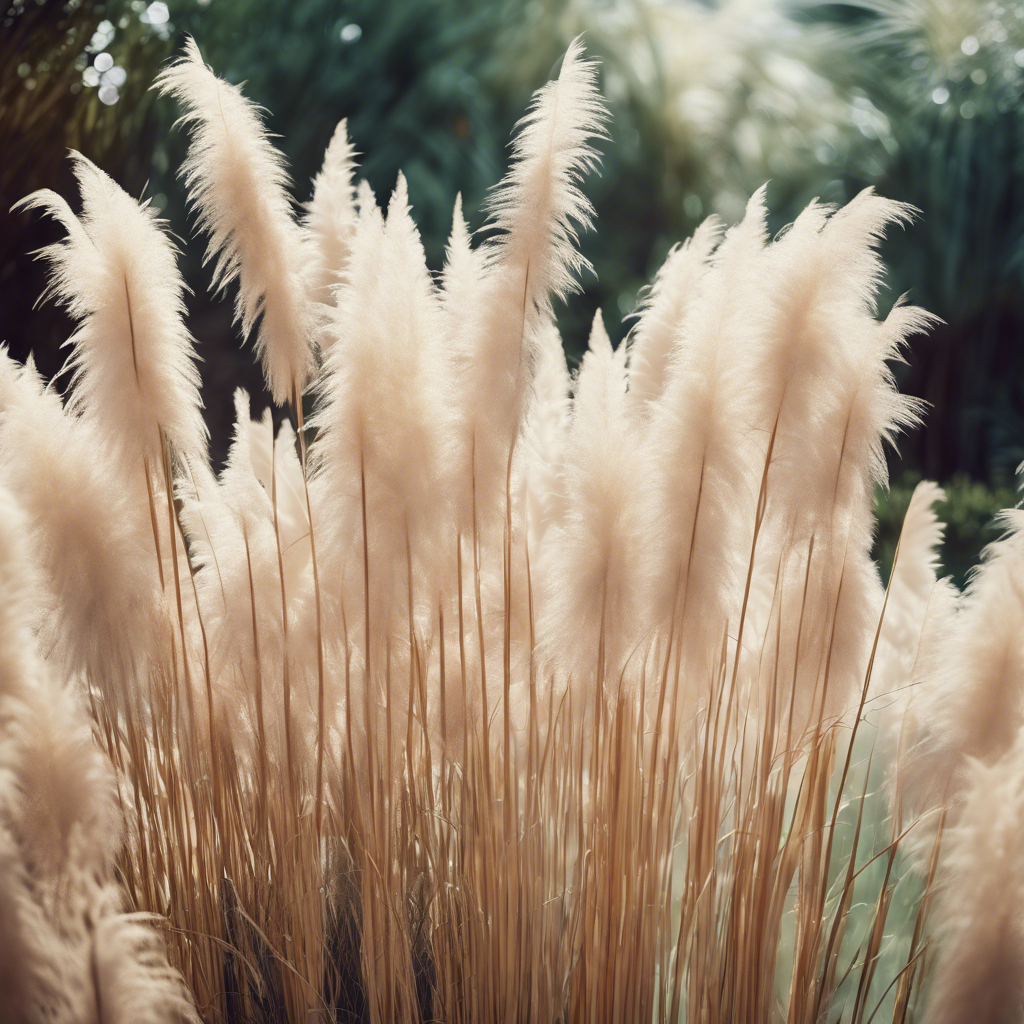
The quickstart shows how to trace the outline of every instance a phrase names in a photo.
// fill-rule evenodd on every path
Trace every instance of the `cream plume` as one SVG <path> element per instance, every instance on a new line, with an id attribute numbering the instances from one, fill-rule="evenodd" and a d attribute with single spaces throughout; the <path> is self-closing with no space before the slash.
<path id="1" fill-rule="evenodd" d="M 253 757 L 267 757 L 272 764 L 285 763 L 284 658 L 289 657 L 292 739 L 301 746 L 315 705 L 315 644 L 308 522 L 297 455 L 281 447 L 291 432 L 283 429 L 274 445 L 269 414 L 262 422 L 251 421 L 248 395 L 240 388 L 235 393 L 235 434 L 226 466 L 216 484 L 201 480 L 196 493 L 184 495 L 183 518 L 197 570 L 196 583 L 209 639 L 216 713 L 227 717 L 241 748 Z M 282 603 L 288 611 L 289 645 L 285 651 Z M 276 484 L 279 534 L 275 536 L 274 495 Z M 255 748 L 258 741 L 266 743 L 262 753 Z"/>
<path id="2" fill-rule="evenodd" d="M 74 982 L 82 983 L 68 969 L 67 959 L 56 931 L 33 896 L 33 885 L 16 842 L 4 825 L 0 823 L 0 990 L 3 994 L 5 1019 L 10 1024 L 49 1024 L 48 1012 L 57 1012 L 57 1019 L 72 1019 L 73 1007 L 82 1004 L 84 997 Z M 13 793 L 17 781 L 0 765 L 0 818 L 7 817 L 9 794 Z M 4 702 L 0 697 L 0 711 Z"/>
<path id="3" fill-rule="evenodd" d="M 68 802 L 83 794 L 77 782 L 69 794 L 58 794 L 55 827 L 50 827 L 47 793 L 34 792 L 32 784 L 40 775 L 24 776 L 28 758 L 37 752 L 30 738 L 35 729 L 34 713 L 44 706 L 52 688 L 41 674 L 31 630 L 31 593 L 32 571 L 26 543 L 27 522 L 12 494 L 0 485 L 0 984 L 4 1011 L 13 1024 L 43 1024 L 51 1019 L 74 1019 L 90 995 L 82 971 L 65 945 L 53 916 L 45 911 L 44 898 L 52 893 L 54 860 L 60 870 L 66 869 Z M 61 743 L 63 723 L 59 723 L 51 739 Z M 44 782 L 49 765 L 41 765 Z M 31 860 L 37 855 L 44 857 L 39 865 Z"/>
<path id="4" fill-rule="evenodd" d="M 427 269 L 420 239 L 410 215 L 405 178 L 400 175 L 385 218 L 364 197 L 351 257 L 350 283 L 341 294 L 334 329 L 339 340 L 328 356 L 323 387 L 325 401 L 315 420 L 319 435 L 312 451 L 318 474 L 330 474 L 338 494 L 359 495 L 361 466 L 378 501 L 388 494 L 399 503 L 390 513 L 402 518 L 432 504 L 426 495 L 438 478 L 438 441 L 435 427 L 440 371 L 437 346 L 438 300 Z"/>
<path id="5" fill-rule="evenodd" d="M 42 646 L 64 677 L 83 672 L 118 703 L 136 700 L 137 678 L 144 665 L 166 653 L 168 623 L 145 491 L 126 490 L 92 421 L 67 415 L 56 392 L 45 388 L 31 367 L 19 367 L 0 349 L 0 469 L 5 483 L 29 518 L 27 534 L 40 583 L 32 616 Z"/>
<path id="6" fill-rule="evenodd" d="M 48 291 L 64 304 L 80 325 L 68 343 L 73 349 L 68 365 L 73 371 L 69 410 L 92 419 L 109 448 L 119 451 L 132 469 L 140 451 L 154 466 L 161 466 L 163 432 L 179 452 L 192 459 L 205 460 L 207 431 L 202 418 L 194 343 L 184 324 L 184 284 L 177 266 L 175 250 L 152 206 L 138 203 L 102 171 L 79 153 L 73 153 L 74 172 L 82 194 L 83 212 L 79 219 L 61 197 L 47 189 L 35 193 L 18 204 L 20 208 L 42 210 L 66 227 L 68 238 L 41 250 L 53 270 Z"/>
<path id="7" fill-rule="evenodd" d="M 643 461 L 636 457 L 635 427 L 627 413 L 626 376 L 622 350 L 613 351 L 598 310 L 576 384 L 571 421 L 564 451 L 565 515 L 544 550 L 541 619 L 541 645 L 548 658 L 565 670 L 583 685 L 595 671 L 606 671 L 616 681 L 631 648 L 638 640 L 638 567 L 647 536 L 643 503 L 636 500 L 644 485 Z M 602 636 L 607 643 L 607 665 L 596 667 Z"/>
<path id="8" fill-rule="evenodd" d="M 306 208 L 304 224 L 313 241 L 316 254 L 312 293 L 317 302 L 333 304 L 338 286 L 344 281 L 356 219 L 354 180 L 356 154 L 347 133 L 347 120 L 342 120 L 338 125 L 326 150 L 322 168 L 314 180 L 314 193 Z"/>
<path id="9" fill-rule="evenodd" d="M 365 608 L 369 605 L 372 635 L 396 653 L 409 650 L 409 586 L 414 587 L 413 603 L 436 609 L 441 561 L 452 556 L 450 500 L 443 487 L 448 459 L 446 397 L 440 341 L 440 304 L 409 209 L 405 178 L 400 175 L 384 218 L 367 189 L 361 189 L 359 220 L 353 240 L 348 274 L 331 327 L 338 339 L 328 352 L 321 384 L 321 403 L 313 423 L 318 435 L 309 452 L 315 475 L 314 520 L 327 552 L 321 572 L 328 604 L 340 610 L 343 604 L 350 633 L 365 635 Z M 367 566 L 363 561 L 365 500 Z M 369 594 L 363 574 L 368 568 Z"/>
<path id="10" fill-rule="evenodd" d="M 537 350 L 538 356 L 532 400 L 526 421 L 527 451 L 524 468 L 526 493 L 526 511 L 531 553 L 539 554 L 547 531 L 562 521 L 566 512 L 565 473 L 564 461 L 570 410 L 570 377 L 560 335 L 555 324 L 551 323 L 539 332 Z"/>
<path id="11" fill-rule="evenodd" d="M 938 580 L 939 550 L 945 530 L 933 507 L 946 498 L 943 490 L 929 480 L 917 484 L 904 518 L 887 594 L 876 659 L 870 683 L 869 718 L 879 724 L 881 744 L 891 758 L 886 790 L 895 813 L 913 818 L 937 809 L 921 798 L 932 786 L 930 775 L 933 766 L 918 758 L 918 744 L 925 740 L 931 723 L 929 681 L 941 668 L 936 656 L 954 623 L 959 593 L 948 579 Z M 935 815 L 925 823 L 918 821 L 907 841 L 907 847 L 926 865 L 934 838 Z"/>
<path id="12" fill-rule="evenodd" d="M 446 250 L 446 259 L 441 278 L 440 300 L 445 316 L 446 335 L 456 336 L 466 311 L 466 305 L 474 299 L 484 271 L 485 253 L 482 248 L 473 249 L 469 232 L 463 213 L 461 193 L 456 198 L 453 211 L 452 226 Z"/>
<path id="13" fill-rule="evenodd" d="M 303 574 L 311 564 L 310 530 L 301 463 L 298 455 L 296 434 L 289 421 L 283 421 L 275 439 L 271 414 L 268 408 L 260 421 L 252 421 L 249 427 L 248 445 L 253 472 L 272 502 L 276 496 L 277 521 L 287 594 L 297 594 Z"/>
<path id="14" fill-rule="evenodd" d="M 168 963 L 165 945 L 157 927 L 160 920 L 153 915 L 118 912 L 118 897 L 111 887 L 99 895 L 106 911 L 96 919 L 92 934 L 92 963 L 97 990 L 97 1005 L 103 1010 L 98 1024 L 200 1024 L 200 1019 L 179 972 Z"/>
<path id="15" fill-rule="evenodd" d="M 759 329 L 756 285 L 763 273 L 766 231 L 763 189 L 751 197 L 744 220 L 726 234 L 696 295 L 686 305 L 682 321 L 675 326 L 675 341 L 657 397 L 650 402 L 645 438 L 650 454 L 650 542 L 645 548 L 646 597 L 653 620 L 668 634 L 675 619 L 677 639 L 687 667 L 683 675 L 696 694 L 707 684 L 710 663 L 717 659 L 727 623 L 738 622 L 743 589 L 742 572 L 749 556 L 760 471 L 757 446 L 760 438 L 745 419 L 751 389 L 747 349 L 757 344 Z"/>
<path id="16" fill-rule="evenodd" d="M 527 114 L 521 119 L 512 148 L 512 167 L 490 198 L 488 230 L 499 232 L 488 244 L 488 256 L 509 276 L 513 275 L 524 296 L 521 313 L 528 320 L 548 309 L 552 297 L 563 298 L 577 287 L 578 273 L 591 267 L 576 247 L 578 227 L 589 229 L 594 209 L 579 187 L 584 176 L 596 166 L 598 157 L 589 140 L 606 137 L 604 126 L 609 117 L 597 89 L 597 64 L 584 59 L 581 39 L 575 39 L 566 51 L 558 78 L 537 90 Z"/>
<path id="17" fill-rule="evenodd" d="M 874 519 L 874 486 L 885 483 L 884 443 L 919 419 L 920 403 L 896 392 L 888 361 L 899 359 L 907 337 L 933 322 L 923 311 L 898 304 L 882 324 L 873 317 L 881 268 L 876 248 L 887 224 L 907 218 L 909 209 L 865 192 L 831 217 L 829 209 L 812 203 L 783 237 L 768 250 L 763 329 L 750 370 L 762 385 L 752 392 L 753 427 L 766 446 L 771 438 L 771 461 L 766 480 L 764 528 L 759 543 L 757 573 L 768 583 L 761 591 L 792 626 L 781 633 L 780 676 L 795 679 L 798 719 L 815 712 L 834 717 L 856 702 L 865 679 L 872 635 L 882 607 L 882 591 L 870 553 Z M 756 637 L 769 637 L 776 627 L 753 608 Z M 814 613 L 803 621 L 801 641 L 796 632 L 803 603 Z M 798 647 L 802 652 L 799 666 L 792 662 Z M 827 662 L 818 652 L 829 651 Z"/>
<path id="18" fill-rule="evenodd" d="M 685 243 L 673 247 L 637 311 L 638 320 L 630 335 L 629 348 L 629 387 L 632 404 L 639 413 L 649 412 L 650 403 L 659 397 L 663 390 L 672 352 L 680 328 L 708 269 L 709 257 L 722 236 L 723 226 L 716 217 L 706 219 Z"/>
<path id="19" fill-rule="evenodd" d="M 945 852 L 938 909 L 945 935 L 935 964 L 924 1018 L 931 1024 L 1009 1024 L 1020 1020 L 1024 996 L 1024 875 L 1019 854 L 1024 843 L 1024 766 L 1019 739 L 1012 750 L 990 766 L 971 759 L 965 765 L 966 798 L 962 818 L 942 836 Z"/>
<path id="20" fill-rule="evenodd" d="M 458 477 L 475 482 L 479 506 L 498 506 L 504 493 L 508 461 L 526 410 L 536 353 L 537 333 L 550 318 L 552 297 L 563 297 L 575 288 L 578 274 L 589 266 L 576 247 L 577 231 L 591 225 L 592 207 L 580 189 L 581 178 L 596 165 L 597 156 L 589 140 L 603 136 L 607 115 L 597 88 L 595 63 L 583 59 L 581 41 L 573 41 L 565 55 L 559 77 L 538 90 L 513 142 L 512 166 L 491 197 L 488 230 L 497 233 L 482 246 L 483 277 L 464 310 L 456 346 L 455 380 L 461 423 Z"/>
<path id="21" fill-rule="evenodd" d="M 187 110 L 181 121 L 191 130 L 190 154 L 182 169 L 191 202 L 198 214 L 198 227 L 210 236 L 205 259 L 214 261 L 214 286 L 220 290 L 238 278 L 235 316 L 247 336 L 260 321 L 255 343 L 275 403 L 284 404 L 305 388 L 313 368 L 313 349 L 319 318 L 310 293 L 310 251 L 295 220 L 287 190 L 289 181 L 281 153 L 271 144 L 257 107 L 244 97 L 240 89 L 216 77 L 205 65 L 194 39 L 187 39 L 184 56 L 159 74 L 154 87 L 175 97 Z"/>
<path id="22" fill-rule="evenodd" d="M 919 655 L 926 619 L 937 612 L 936 589 L 940 547 L 945 529 L 934 510 L 934 505 L 946 499 L 944 491 L 931 481 L 921 481 L 915 488 L 905 515 L 898 543 L 898 552 L 889 584 L 885 615 L 880 634 L 878 658 L 871 682 L 872 695 L 881 706 L 892 708 L 885 715 L 886 720 L 898 723 L 913 697 L 912 677 Z"/>
<path id="23" fill-rule="evenodd" d="M 955 629 L 945 628 L 922 643 L 921 655 L 929 672 L 917 671 L 914 704 L 917 734 L 901 765 L 901 777 L 911 805 L 925 811 L 945 801 L 953 801 L 952 823 L 965 796 L 969 758 L 991 765 L 1008 753 L 1024 723 L 1024 588 L 1020 582 L 1024 562 L 1024 510 L 1006 510 L 1000 515 L 1007 534 L 985 550 L 983 564 L 969 583 L 956 614 Z"/>
<path id="24" fill-rule="evenodd" d="M 879 198 L 867 190 L 829 218 L 829 209 L 812 204 L 800 215 L 790 231 L 770 250 L 772 281 L 765 297 L 769 300 L 766 344 L 758 350 L 764 382 L 758 426 L 767 437 L 776 429 L 770 482 L 775 501 L 805 521 L 792 526 L 806 533 L 812 521 L 855 503 L 860 523 L 870 513 L 874 483 L 886 483 L 883 444 L 919 420 L 920 402 L 896 392 L 887 361 L 899 359 L 908 336 L 929 326 L 935 319 L 915 308 L 898 304 L 880 327 L 873 315 L 882 268 L 877 248 L 887 224 L 906 220 L 911 212 L 904 205 Z"/>
<path id="25" fill-rule="evenodd" d="M 77 689 L 60 684 L 36 655 L 25 608 L 27 523 L 10 494 L 0 488 L 0 641 L 6 652 L 0 659 L 0 905 L 5 910 L 0 920 L 0 975 L 13 968 L 22 972 L 2 991 L 6 1016 L 18 1022 L 64 1020 L 107 1022 L 143 1020 L 161 1024 L 198 1021 L 179 973 L 170 968 L 155 933 L 136 924 L 131 948 L 121 942 L 114 949 L 105 942 L 129 922 L 117 916 L 113 883 L 115 858 L 122 840 L 122 820 L 112 765 L 94 742 L 92 725 Z M 118 960 L 121 978 L 145 975 L 146 984 L 134 987 L 120 985 L 112 1003 L 103 1001 L 103 971 L 95 968 L 107 953 Z M 113 1012 L 121 999 L 135 996 L 131 1017 Z M 7 650 L 14 643 L 20 648 L 19 664 L 12 661 Z"/>

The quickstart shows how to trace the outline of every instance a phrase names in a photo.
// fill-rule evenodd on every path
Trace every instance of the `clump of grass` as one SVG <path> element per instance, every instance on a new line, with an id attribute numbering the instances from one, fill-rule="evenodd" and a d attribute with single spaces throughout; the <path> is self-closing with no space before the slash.
<path id="1" fill-rule="evenodd" d="M 782 237 L 767 239 L 763 189 L 731 230 L 709 221 L 660 271 L 627 344 L 614 351 L 599 317 L 578 375 L 570 381 L 551 310 L 585 265 L 574 244 L 592 214 L 581 187 L 606 122 L 594 68 L 575 42 L 523 120 L 482 241 L 474 247 L 457 203 L 447 265 L 439 282 L 429 275 L 401 178 L 385 211 L 360 183 L 342 124 L 303 218 L 294 217 L 283 163 L 242 91 L 214 77 L 194 45 L 157 82 L 183 104 L 193 145 L 184 174 L 220 288 L 238 279 L 236 317 L 255 341 L 273 396 L 295 414 L 277 433 L 237 395 L 235 443 L 219 479 L 207 465 L 192 342 L 182 324 L 182 289 L 166 227 L 84 158 L 75 158 L 84 213 L 47 192 L 26 201 L 60 219 L 69 237 L 48 249 L 55 291 L 81 322 L 71 342 L 75 379 L 65 408 L 31 368 L 0 360 L 0 451 L 7 490 L 0 506 L 0 768 L 1 943 L 16 1020 L 725 1021 L 913 1019 L 931 956 L 928 914 L 938 874 L 954 875 L 975 835 L 955 796 L 965 755 L 979 756 L 983 728 L 956 733 L 949 686 L 918 694 L 953 632 L 956 594 L 935 579 L 935 488 L 914 498 L 887 591 L 871 559 L 874 487 L 885 482 L 884 443 L 919 415 L 886 368 L 929 316 L 904 304 L 876 318 L 880 235 L 910 211 L 866 192 L 840 211 L 813 203 Z M 886 823 L 873 761 L 898 760 Z M 961 859 L 946 871 L 940 850 L 948 813 Z M 902 942 L 889 924 L 895 904 L 912 917 Z M 905 847 L 923 870 L 902 883 Z M 927 785 L 934 751 L 946 784 Z"/>

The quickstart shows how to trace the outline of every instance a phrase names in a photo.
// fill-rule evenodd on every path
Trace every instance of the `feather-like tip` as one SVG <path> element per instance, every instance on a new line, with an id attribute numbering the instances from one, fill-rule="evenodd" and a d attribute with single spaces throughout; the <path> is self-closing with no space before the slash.
<path id="1" fill-rule="evenodd" d="M 312 280 L 313 294 L 319 302 L 333 304 L 337 288 L 344 280 L 356 218 L 354 181 L 356 152 L 347 133 L 347 120 L 342 120 L 337 126 L 326 151 L 322 167 L 314 180 L 314 192 L 305 210 L 304 225 L 312 240 L 315 254 Z"/>
<path id="2" fill-rule="evenodd" d="M 244 96 L 240 88 L 217 78 L 204 63 L 194 39 L 186 40 L 185 55 L 162 71 L 154 85 L 161 93 L 173 96 L 186 109 L 181 121 L 191 132 L 189 155 L 182 169 L 191 204 L 198 213 L 198 227 L 210 235 L 205 259 L 214 261 L 214 286 L 220 290 L 237 278 L 239 287 L 234 313 L 246 336 L 259 324 L 255 342 L 274 401 L 283 405 L 306 387 L 314 362 L 313 344 L 319 329 L 320 313 L 310 294 L 311 252 L 294 217 L 288 193 L 289 181 L 283 156 L 271 143 L 257 107 Z"/>
<path id="3" fill-rule="evenodd" d="M 205 460 L 207 431 L 203 420 L 194 342 L 185 326 L 185 286 L 178 267 L 176 250 L 151 205 L 137 202 L 89 160 L 73 150 L 73 168 L 81 193 L 84 209 L 79 219 L 61 197 L 45 189 L 26 198 L 18 207 L 43 211 L 65 227 L 68 237 L 40 251 L 51 267 L 51 280 L 46 295 L 54 295 L 80 324 L 68 343 L 73 349 L 66 368 L 72 371 L 71 409 L 92 419 L 105 443 L 134 463 L 141 453 L 158 466 L 165 435 L 180 453 L 195 460 Z"/>

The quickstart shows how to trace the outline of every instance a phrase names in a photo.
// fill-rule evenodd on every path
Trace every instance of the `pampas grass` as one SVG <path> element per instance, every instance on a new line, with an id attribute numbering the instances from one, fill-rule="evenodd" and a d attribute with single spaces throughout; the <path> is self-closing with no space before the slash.
<path id="1" fill-rule="evenodd" d="M 879 239 L 911 211 L 866 192 L 840 211 L 813 203 L 784 235 L 768 239 L 763 189 L 729 231 L 710 220 L 669 256 L 618 350 L 598 315 L 579 374 L 569 377 L 551 308 L 587 268 L 575 242 L 592 217 L 583 189 L 606 124 L 595 68 L 576 41 L 518 129 L 509 173 L 493 194 L 484 240 L 475 245 L 456 202 L 446 268 L 438 280 L 428 272 L 403 177 L 383 209 L 358 173 L 343 122 L 300 220 L 283 166 L 249 100 L 206 68 L 194 42 L 156 83 L 183 106 L 192 146 L 183 171 L 219 289 L 237 280 L 236 316 L 261 357 L 272 396 L 295 415 L 277 430 L 237 392 L 235 438 L 219 478 L 207 466 L 192 341 L 182 325 L 182 289 L 166 227 L 83 158 L 74 157 L 84 212 L 45 192 L 23 204 L 57 217 L 68 237 L 47 250 L 55 294 L 77 318 L 66 404 L 28 367 L 0 356 L 0 971 L 8 1018 L 19 1021 L 709 1021 L 921 1020 L 937 904 L 947 932 L 931 1006 L 951 1022 L 986 1004 L 994 1021 L 1017 1005 L 1018 903 L 992 917 L 998 892 L 1020 890 L 1010 846 L 1019 832 L 1016 532 L 994 550 L 964 600 L 935 578 L 934 487 L 916 494 L 887 590 L 870 559 L 873 487 L 885 481 L 884 447 L 921 412 L 895 390 L 888 364 L 931 318 L 903 303 L 878 318 Z M 993 800 L 1003 844 L 980 889 L 964 897 Z M 982 1003 L 969 957 L 980 949 L 994 982 Z M 892 820 L 879 821 L 875 794 L 888 776 Z M 912 918 L 903 942 L 890 918 L 900 900 Z M 878 707 L 884 742 L 871 751 Z"/>
<path id="2" fill-rule="evenodd" d="M 275 402 L 283 403 L 305 388 L 312 366 L 311 344 L 315 309 L 312 288 L 324 288 L 322 279 L 313 280 L 312 254 L 295 219 L 287 193 L 288 180 L 282 155 L 271 145 L 257 110 L 237 88 L 219 79 L 203 64 L 197 45 L 189 39 L 184 57 L 161 72 L 156 84 L 161 91 L 175 97 L 185 107 L 184 123 L 192 132 L 192 147 L 183 173 L 200 228 L 210 235 L 205 259 L 214 261 L 215 286 L 225 287 L 238 278 L 235 316 L 247 336 L 259 322 L 256 343 Z"/>

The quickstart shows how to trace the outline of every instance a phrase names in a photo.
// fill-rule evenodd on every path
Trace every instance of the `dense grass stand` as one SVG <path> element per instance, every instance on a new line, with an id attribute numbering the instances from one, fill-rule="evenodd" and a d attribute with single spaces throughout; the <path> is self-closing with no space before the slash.
<path id="1" fill-rule="evenodd" d="M 66 403 L 28 366 L 0 357 L 0 991 L 7 1019 L 20 1022 L 235 1021 L 649 1021 L 994 1020 L 1019 1003 L 1021 890 L 1013 849 L 1020 830 L 1021 543 L 1011 531 L 963 597 L 935 578 L 937 488 L 923 483 L 912 500 L 887 591 L 871 559 L 874 486 L 885 481 L 884 444 L 919 416 L 915 402 L 896 393 L 887 364 L 931 318 L 904 303 L 876 318 L 880 236 L 911 211 L 866 192 L 838 211 L 814 203 L 777 239 L 767 238 L 763 189 L 730 230 L 712 219 L 669 255 L 616 351 L 598 315 L 579 374 L 569 378 L 551 307 L 587 265 L 574 244 L 592 214 L 581 188 L 606 122 L 594 68 L 575 43 L 520 125 L 508 174 L 492 195 L 484 239 L 474 247 L 457 203 L 446 265 L 438 281 L 428 272 L 401 177 L 384 211 L 357 174 L 344 123 L 337 129 L 308 205 L 296 218 L 283 162 L 242 90 L 215 78 L 192 43 L 156 84 L 180 104 L 192 147 L 183 173 L 218 288 L 232 287 L 241 330 L 253 338 L 275 402 L 291 410 L 279 432 L 238 393 L 235 439 L 223 474 L 211 473 L 181 282 L 167 226 L 82 156 L 73 155 L 83 212 L 45 191 L 22 204 L 60 220 L 68 237 L 47 249 L 53 296 L 76 316 Z M 940 948 L 929 925 L 936 897 L 950 932 Z"/>

